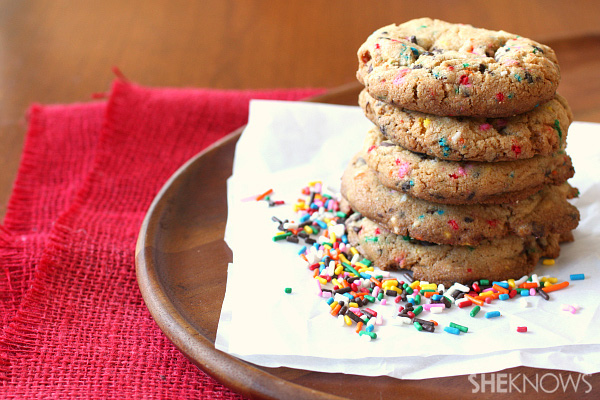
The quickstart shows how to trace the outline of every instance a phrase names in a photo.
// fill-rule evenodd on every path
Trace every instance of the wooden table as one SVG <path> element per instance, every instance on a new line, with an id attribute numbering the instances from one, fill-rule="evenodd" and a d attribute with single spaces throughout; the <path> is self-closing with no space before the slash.
<path id="1" fill-rule="evenodd" d="M 423 16 L 427 16 L 494 29 L 502 29 L 529 37 L 550 45 L 555 49 L 561 65 L 562 79 L 559 90 L 570 102 L 576 120 L 600 122 L 600 80 L 596 77 L 600 66 L 600 1 L 520 1 L 482 2 L 478 0 L 456 2 L 410 1 L 393 0 L 372 2 L 299 0 L 278 2 L 254 0 L 233 1 L 211 0 L 194 2 L 183 0 L 118 0 L 42 1 L 0 0 L 0 211 L 0 216 L 4 215 L 18 166 L 26 130 L 26 112 L 31 103 L 65 103 L 89 101 L 94 93 L 107 91 L 114 77 L 112 66 L 118 67 L 129 80 L 148 86 L 200 87 L 235 89 L 322 87 L 337 91 L 335 98 L 344 103 L 355 104 L 356 50 L 370 32 L 381 26 Z M 411 391 L 419 392 L 419 382 L 412 382 Z M 597 374 L 593 383 L 600 388 Z"/>

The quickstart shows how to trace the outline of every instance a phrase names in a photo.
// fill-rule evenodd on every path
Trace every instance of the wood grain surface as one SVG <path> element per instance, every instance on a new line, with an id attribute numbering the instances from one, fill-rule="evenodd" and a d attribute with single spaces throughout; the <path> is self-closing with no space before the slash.
<path id="1" fill-rule="evenodd" d="M 431 1 L 380 0 L 376 2 L 335 0 L 331 1 L 303 0 L 278 1 L 256 0 L 208 0 L 198 1 L 176 0 L 53 0 L 0 0 L 0 210 L 0 217 L 4 215 L 5 209 L 16 174 L 26 130 L 26 111 L 32 103 L 65 103 L 89 101 L 93 93 L 107 91 L 114 76 L 111 69 L 115 65 L 132 81 L 151 86 L 198 87 L 241 89 L 308 87 L 334 88 L 355 81 L 356 51 L 367 35 L 380 26 L 425 16 L 517 33 L 555 46 L 564 72 L 560 89 L 571 102 L 578 120 L 600 121 L 600 85 L 598 79 L 582 80 L 580 76 L 600 67 L 599 20 L 600 2 L 579 0 L 563 1 L 554 0 L 483 2 L 478 0 L 445 2 Z"/>

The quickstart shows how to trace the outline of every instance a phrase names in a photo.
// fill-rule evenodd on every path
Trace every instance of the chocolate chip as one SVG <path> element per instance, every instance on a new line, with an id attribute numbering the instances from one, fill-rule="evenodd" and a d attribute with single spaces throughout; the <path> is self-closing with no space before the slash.
<path id="1" fill-rule="evenodd" d="M 361 61 L 366 64 L 367 63 L 371 60 L 371 56 L 370 52 L 367 51 L 361 55 Z"/>
<path id="2" fill-rule="evenodd" d="M 534 236 L 539 237 L 545 236 L 546 232 L 545 231 L 545 227 L 541 224 L 535 223 L 537 222 L 532 222 L 531 225 L 531 231 Z"/>
<path id="3" fill-rule="evenodd" d="M 530 84 L 534 82 L 534 80 L 531 74 L 527 71 L 525 71 L 525 78 Z"/>

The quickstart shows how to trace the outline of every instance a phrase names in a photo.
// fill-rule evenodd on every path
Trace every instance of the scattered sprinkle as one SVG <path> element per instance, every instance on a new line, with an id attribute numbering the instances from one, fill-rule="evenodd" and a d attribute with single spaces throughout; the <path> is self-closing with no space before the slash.
<path id="1" fill-rule="evenodd" d="M 444 331 L 455 335 L 459 335 L 461 331 L 457 328 L 452 327 L 448 326 L 449 327 L 444 327 Z"/>
<path id="2" fill-rule="evenodd" d="M 501 316 L 501 313 L 498 311 L 490 311 L 485 313 L 485 318 L 495 318 Z"/>
<path id="3" fill-rule="evenodd" d="M 259 201 L 263 199 L 267 196 L 273 193 L 273 189 L 270 189 L 268 190 L 262 194 L 261 194 L 256 197 L 256 201 Z"/>
<path id="4" fill-rule="evenodd" d="M 429 313 L 434 314 L 447 312 L 449 308 L 466 309 L 471 317 L 476 317 L 482 308 L 498 300 L 505 302 L 517 297 L 522 308 L 530 307 L 527 297 L 538 296 L 549 301 L 549 293 L 568 287 L 569 281 L 560 282 L 554 277 L 532 275 L 504 281 L 491 281 L 483 278 L 473 282 L 468 286 L 457 282 L 447 288 L 442 285 L 412 279 L 410 274 L 405 273 L 402 278 L 395 278 L 387 271 L 376 271 L 372 261 L 363 257 L 348 241 L 345 229 L 345 222 L 348 215 L 340 210 L 340 196 L 326 194 L 320 181 L 315 181 L 302 188 L 301 193 L 305 198 L 298 199 L 293 208 L 297 215 L 296 219 L 280 219 L 274 216 L 272 220 L 277 224 L 278 231 L 271 239 L 277 242 L 291 242 L 300 245 L 297 255 L 302 258 L 315 281 L 317 294 L 323 299 L 331 315 L 336 317 L 342 327 L 354 326 L 354 331 L 365 341 L 377 340 L 377 327 L 384 324 L 385 318 L 372 305 L 387 307 L 402 303 L 393 319 L 393 325 L 412 325 L 417 331 L 434 333 L 438 323 L 419 316 Z M 469 328 L 452 321 L 443 331 L 456 335 L 468 332 Z M 274 190 L 270 189 L 264 193 L 250 199 L 269 201 Z M 562 304 L 561 310 L 575 314 L 579 311 L 579 306 Z M 378 242 L 380 232 L 376 231 L 374 236 L 364 236 L 365 242 Z M 489 311 L 484 314 L 486 319 L 501 317 L 500 311 Z M 571 274 L 570 280 L 586 279 L 584 274 Z M 458 222 L 449 219 L 448 224 L 455 230 L 459 229 Z M 554 265 L 554 259 L 545 259 L 544 265 Z M 292 294 L 292 287 L 284 287 L 284 293 Z M 519 326 L 517 332 L 527 332 L 527 327 Z M 497 221 L 487 221 L 492 227 Z M 408 235 L 404 240 L 413 240 Z M 439 210 L 438 214 L 443 214 L 443 210 Z"/>

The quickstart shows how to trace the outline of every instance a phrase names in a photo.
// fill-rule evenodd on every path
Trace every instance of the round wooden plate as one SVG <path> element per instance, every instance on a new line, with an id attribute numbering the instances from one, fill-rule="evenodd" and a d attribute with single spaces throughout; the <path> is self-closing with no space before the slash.
<path id="1" fill-rule="evenodd" d="M 267 368 L 250 364 L 215 349 L 214 344 L 226 284 L 228 263 L 232 260 L 232 254 L 223 239 L 227 216 L 226 193 L 226 180 L 231 174 L 235 145 L 243 129 L 239 129 L 190 160 L 167 182 L 152 204 L 142 226 L 136 249 L 136 269 L 139 286 L 148 308 L 160 328 L 179 350 L 201 369 L 234 391 L 252 398 L 303 399 L 323 399 L 346 398 L 364 399 L 383 398 L 487 398 L 491 393 L 471 393 L 475 387 L 467 376 L 462 376 L 423 380 L 402 380 L 386 377 L 367 377 L 342 374 L 330 374 L 286 368 Z M 357 84 L 352 84 L 310 101 L 355 105 L 360 88 Z M 502 371 L 509 374 L 524 374 L 532 377 L 553 371 L 520 367 Z M 519 395 L 532 398 L 539 393 L 531 392 Z M 598 383 L 598 373 L 591 381 Z"/>

